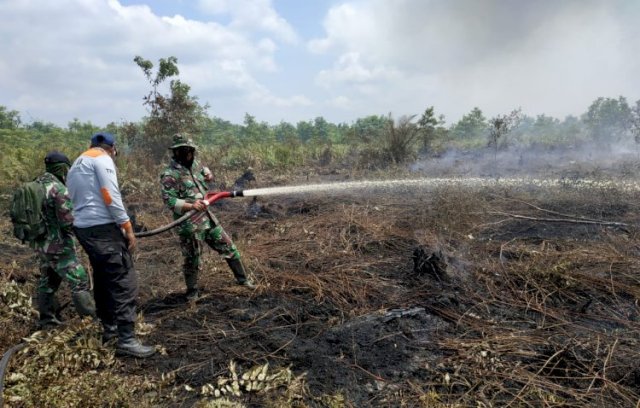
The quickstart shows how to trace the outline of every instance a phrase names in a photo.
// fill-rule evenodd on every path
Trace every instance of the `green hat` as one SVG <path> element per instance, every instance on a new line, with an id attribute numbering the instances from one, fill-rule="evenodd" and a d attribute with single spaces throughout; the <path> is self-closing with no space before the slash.
<path id="1" fill-rule="evenodd" d="M 189 137 L 185 134 L 175 134 L 173 137 L 173 144 L 168 148 L 171 149 L 175 149 L 179 147 L 190 147 L 194 149 L 197 149 L 197 147 Z"/>

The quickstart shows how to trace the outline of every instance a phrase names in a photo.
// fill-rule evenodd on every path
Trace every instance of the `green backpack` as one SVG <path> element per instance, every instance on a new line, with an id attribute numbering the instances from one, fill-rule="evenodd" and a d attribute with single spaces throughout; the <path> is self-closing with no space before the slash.
<path id="1" fill-rule="evenodd" d="M 44 185 L 37 181 L 32 181 L 22 184 L 14 193 L 10 210 L 10 217 L 13 224 L 13 232 L 15 237 L 22 241 L 22 243 L 36 241 L 44 237 L 47 232 L 46 225 L 43 213 L 43 206 L 46 194 Z"/>

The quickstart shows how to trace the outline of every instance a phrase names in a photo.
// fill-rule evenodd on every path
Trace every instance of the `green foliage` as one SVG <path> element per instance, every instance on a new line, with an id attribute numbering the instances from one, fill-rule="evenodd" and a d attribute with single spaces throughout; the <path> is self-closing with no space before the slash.
<path id="1" fill-rule="evenodd" d="M 518 126 L 511 130 L 509 134 L 512 143 L 524 147 L 528 147 L 551 148 L 555 146 L 560 146 L 577 145 L 582 143 L 585 136 L 582 124 L 575 117 L 569 116 L 563 121 L 557 119 L 546 115 L 539 115 L 534 118 L 525 115 L 521 115 Z"/>
<path id="2" fill-rule="evenodd" d="M 0 148 L 2 152 L 0 159 L 2 166 L 0 166 L 0 186 L 3 191 L 9 190 L 20 183 L 31 180 L 44 171 L 44 157 L 46 153 L 44 149 L 21 147 L 13 147 L 9 144 L 0 143 Z M 4 131 L 0 130 L 0 134 Z"/>
<path id="3" fill-rule="evenodd" d="M 106 127 L 108 132 L 118 135 L 118 148 L 119 152 L 129 153 L 136 147 L 142 146 L 143 142 L 143 126 L 133 122 L 125 122 L 119 125 L 110 124 Z"/>
<path id="4" fill-rule="evenodd" d="M 640 99 L 635 104 L 635 105 L 631 110 L 631 131 L 634 137 L 634 141 L 637 143 L 640 143 Z"/>
<path id="5" fill-rule="evenodd" d="M 274 127 L 273 132 L 274 130 L 274 135 L 277 141 L 287 143 L 300 144 L 300 140 L 297 135 L 295 127 L 287 122 L 282 121 Z"/>
<path id="6" fill-rule="evenodd" d="M 504 140 L 504 137 L 516 127 L 518 126 L 521 116 L 520 108 L 512 111 L 510 114 L 502 115 L 497 115 L 489 120 L 489 130 L 488 146 L 494 148 L 497 153 L 500 141 Z"/>
<path id="7" fill-rule="evenodd" d="M 12 190 L 18 184 L 31 180 L 44 171 L 44 157 L 49 150 L 58 150 L 64 153 L 72 160 L 87 147 L 90 134 L 80 134 L 76 131 L 65 130 L 55 126 L 47 127 L 24 127 L 13 129 L 0 129 L 0 191 Z"/>
<path id="8" fill-rule="evenodd" d="M 212 161 L 217 163 L 222 168 L 227 170 L 236 169 L 243 169 L 249 167 L 267 169 L 276 169 L 285 170 L 304 165 L 306 157 L 308 157 L 308 149 L 300 145 L 288 145 L 284 143 L 260 144 L 243 145 L 238 143 L 227 145 L 225 149 L 217 149 L 205 148 L 202 153 Z"/>
<path id="9" fill-rule="evenodd" d="M 15 129 L 19 127 L 21 123 L 19 112 L 14 110 L 8 111 L 6 107 L 0 105 L 0 129 Z"/>
<path id="10" fill-rule="evenodd" d="M 274 142 L 275 140 L 274 134 L 268 123 L 264 122 L 258 123 L 253 115 L 245 114 L 244 121 L 244 126 L 241 128 L 240 133 L 241 141 L 246 144 L 269 144 Z"/>
<path id="11" fill-rule="evenodd" d="M 373 115 L 356 120 L 349 134 L 348 138 L 351 143 L 356 144 L 362 143 L 367 144 L 372 143 L 380 138 L 381 134 L 384 132 L 388 125 L 388 118 L 384 116 Z"/>
<path id="12" fill-rule="evenodd" d="M 632 111 L 624 97 L 621 96 L 617 99 L 599 97 L 591 104 L 587 112 L 583 116 L 583 120 L 590 132 L 593 138 L 610 142 L 620 140 L 625 136 L 632 125 L 633 121 L 633 115 Z"/>
<path id="13" fill-rule="evenodd" d="M 320 144 L 328 142 L 330 139 L 330 126 L 328 122 L 322 117 L 318 117 L 314 119 L 313 129 L 314 127 L 313 137 L 316 143 Z"/>
<path id="14" fill-rule="evenodd" d="M 179 133 L 188 133 L 195 139 L 199 138 L 206 123 L 206 110 L 208 106 L 200 106 L 197 97 L 189 95 L 190 87 L 177 79 L 171 80 L 169 86 L 171 92 L 167 95 L 161 94 L 158 88 L 167 79 L 178 75 L 177 58 L 172 56 L 166 59 L 160 59 L 157 73 L 153 74 L 153 64 L 139 56 L 135 56 L 134 61 L 141 69 L 152 87 L 151 91 L 143 99 L 143 104 L 150 108 L 150 116 L 144 125 L 142 140 L 132 146 L 147 152 L 153 157 L 158 160 L 164 156 L 174 134 Z"/>
<path id="15" fill-rule="evenodd" d="M 305 162 L 305 152 L 302 146 L 293 144 L 294 145 L 290 145 L 286 144 L 281 144 L 275 145 L 272 154 L 272 167 L 275 168 L 288 169 L 303 166 Z"/>
<path id="16" fill-rule="evenodd" d="M 24 126 L 25 129 L 34 131 L 40 133 L 48 133 L 60 128 L 54 124 L 49 122 L 35 121 L 33 122 Z"/>
<path id="17" fill-rule="evenodd" d="M 435 149 L 437 143 L 440 142 L 448 136 L 448 131 L 444 126 L 445 120 L 443 115 L 436 117 L 434 107 L 432 106 L 425 110 L 417 124 L 420 131 L 419 140 L 420 138 L 420 152 L 423 154 L 429 153 Z"/>
<path id="18" fill-rule="evenodd" d="M 74 120 L 68 124 L 68 131 L 70 135 L 76 137 L 80 139 L 83 138 L 89 143 L 89 136 L 101 130 L 100 128 L 94 125 L 90 122 L 82 122 L 78 119 L 74 117 Z"/>
<path id="19" fill-rule="evenodd" d="M 229 144 L 235 143 L 240 140 L 240 135 L 242 130 L 242 126 L 234 124 L 228 121 L 215 117 L 206 119 L 203 128 L 203 134 L 200 140 L 203 145 L 214 145 L 223 147 Z"/>
<path id="20" fill-rule="evenodd" d="M 447 129 L 443 115 L 437 115 L 434 106 L 427 107 L 415 124 L 414 116 L 403 117 L 396 124 L 390 116 L 372 115 L 360 118 L 351 124 L 334 124 L 319 116 L 312 120 L 298 122 L 294 125 L 284 121 L 272 126 L 246 113 L 242 124 L 235 124 L 220 118 L 206 116 L 206 106 L 200 106 L 196 98 L 191 96 L 189 86 L 174 78 L 179 74 L 176 57 L 160 59 L 157 66 L 139 56 L 133 60 L 140 68 L 152 88 L 142 103 L 149 108 L 150 115 L 139 122 L 106 125 L 107 130 L 117 135 L 121 154 L 119 161 L 121 179 L 125 184 L 127 175 L 154 168 L 163 163 L 173 134 L 179 132 L 190 133 L 203 152 L 223 168 L 231 170 L 248 167 L 288 170 L 296 166 L 325 165 L 338 162 L 362 168 L 383 168 L 408 161 L 418 153 L 428 156 L 451 148 L 469 150 L 487 148 L 487 142 L 495 148 L 518 144 L 522 148 L 532 147 L 575 146 L 592 141 L 609 143 L 632 137 L 640 145 L 640 100 L 630 107 L 625 98 L 598 98 L 590 106 L 588 112 L 580 117 L 567 116 L 563 121 L 544 115 L 534 117 L 520 116 L 516 127 L 508 123 L 509 115 L 497 116 L 488 121 L 478 106 Z M 40 121 L 22 125 L 19 113 L 0 106 L 0 191 L 5 194 L 19 183 L 32 179 L 43 171 L 43 158 L 48 150 L 57 149 L 74 158 L 87 147 L 89 135 L 100 129 L 91 123 L 75 118 L 63 129 L 53 124 Z M 169 94 L 163 94 L 160 89 L 168 81 Z"/>
<path id="21" fill-rule="evenodd" d="M 489 120 L 489 141 L 488 146 L 494 149 L 493 171 L 495 176 L 497 173 L 497 153 L 499 148 L 499 144 L 502 140 L 504 146 L 506 143 L 504 140 L 506 135 L 518 126 L 521 116 L 520 108 L 512 111 L 509 115 L 498 115 Z"/>
<path id="22" fill-rule="evenodd" d="M 2 281 L 0 285 L 0 303 L 6 307 L 0 308 L 0 321 L 3 327 L 7 327 L 6 322 L 14 320 L 21 324 L 29 324 L 34 316 L 35 312 L 32 306 L 32 299 L 30 294 L 25 291 L 28 287 L 21 285 L 14 281 Z"/>
<path id="23" fill-rule="evenodd" d="M 117 372 L 118 364 L 114 357 L 114 350 L 103 347 L 98 326 L 88 321 L 72 323 L 62 330 L 39 331 L 26 338 L 27 347 L 14 357 L 13 368 L 7 377 L 5 396 L 11 406 L 34 407 L 77 407 L 100 406 L 108 407 L 117 406 L 151 406 L 153 401 L 145 399 L 141 394 L 150 386 L 144 379 L 120 376 Z"/>
<path id="24" fill-rule="evenodd" d="M 416 124 L 412 122 L 416 115 L 408 116 L 402 116 L 395 124 L 390 114 L 387 124 L 387 128 L 383 136 L 384 151 L 388 154 L 393 164 L 399 164 L 407 161 L 412 158 L 415 151 L 415 144 L 420 134 L 420 129 Z"/>
<path id="25" fill-rule="evenodd" d="M 313 125 L 309 122 L 303 121 L 299 121 L 296 126 L 296 131 L 299 139 L 304 143 L 312 139 L 314 135 L 314 130 Z"/>
<path id="26" fill-rule="evenodd" d="M 482 112 L 478 107 L 474 107 L 471 112 L 463 116 L 462 119 L 453 125 L 451 129 L 451 134 L 453 138 L 458 140 L 467 139 L 474 139 L 484 137 L 488 129 L 488 124 Z"/>

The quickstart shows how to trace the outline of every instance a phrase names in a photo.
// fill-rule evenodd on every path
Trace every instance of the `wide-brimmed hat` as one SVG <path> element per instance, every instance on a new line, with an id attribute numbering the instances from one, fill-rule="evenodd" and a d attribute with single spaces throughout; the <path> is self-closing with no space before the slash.
<path id="1" fill-rule="evenodd" d="M 168 148 L 171 149 L 175 149 L 181 147 L 190 147 L 194 149 L 197 149 L 197 147 L 189 137 L 185 134 L 175 134 L 173 137 L 173 144 Z"/>

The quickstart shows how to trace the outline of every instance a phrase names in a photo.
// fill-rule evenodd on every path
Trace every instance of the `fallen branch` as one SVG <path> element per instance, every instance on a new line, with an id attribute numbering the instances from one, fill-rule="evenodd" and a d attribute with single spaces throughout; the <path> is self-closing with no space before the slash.
<path id="1" fill-rule="evenodd" d="M 526 216 L 520 215 L 497 211 L 489 211 L 488 214 L 494 214 L 506 216 L 513 218 L 544 222 L 561 222 L 582 224 L 603 225 L 609 226 L 628 227 L 629 224 L 621 222 L 606 221 L 586 220 L 581 219 L 559 218 L 543 218 Z"/>

